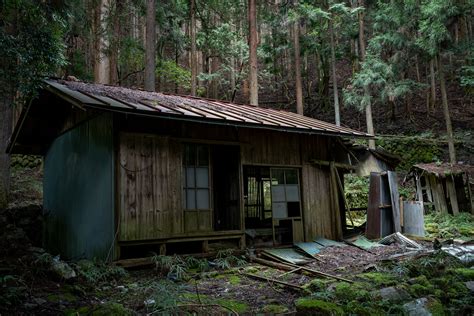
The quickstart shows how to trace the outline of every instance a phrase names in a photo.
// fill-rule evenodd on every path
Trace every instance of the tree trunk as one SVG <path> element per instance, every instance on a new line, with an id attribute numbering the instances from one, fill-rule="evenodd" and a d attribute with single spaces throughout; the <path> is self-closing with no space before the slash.
<path id="1" fill-rule="evenodd" d="M 156 43 L 155 39 L 156 35 L 156 20 L 155 22 L 156 15 L 155 0 L 147 0 L 146 17 L 146 36 L 145 59 L 145 68 L 144 89 L 148 91 L 155 91 L 155 69 L 156 47 Z"/>
<path id="2" fill-rule="evenodd" d="M 119 52 L 120 41 L 121 37 L 120 18 L 123 9 L 123 5 L 122 0 L 116 0 L 114 9 L 113 14 L 112 24 L 113 30 L 113 37 L 110 44 L 110 73 L 109 75 L 111 84 L 118 84 L 119 82 L 118 64 Z"/>
<path id="3" fill-rule="evenodd" d="M 359 6 L 363 8 L 363 10 L 359 12 L 359 43 L 360 55 L 360 59 L 362 62 L 365 58 L 366 53 L 365 50 L 365 35 L 364 28 L 365 7 L 365 1 L 363 0 L 359 0 Z"/>
<path id="4" fill-rule="evenodd" d="M 430 99 L 430 106 L 432 111 L 434 111 L 435 107 L 436 99 L 436 89 L 435 72 L 434 68 L 435 62 L 435 57 L 433 57 L 430 61 L 430 92 L 431 90 Z"/>
<path id="5" fill-rule="evenodd" d="M 210 83 L 210 97 L 213 99 L 218 99 L 218 78 L 213 78 Z M 210 68 L 210 72 L 211 74 L 215 74 L 218 72 L 219 68 L 219 59 L 216 55 L 211 58 L 210 64 L 211 62 Z"/>
<path id="6" fill-rule="evenodd" d="M 256 5 L 256 0 L 248 0 L 248 8 L 249 30 L 249 77 L 250 101 L 249 99 L 251 105 L 258 105 L 258 69 L 257 50 L 258 40 L 257 36 Z"/>
<path id="7" fill-rule="evenodd" d="M 110 82 L 110 63 L 109 56 L 105 53 L 109 45 L 106 34 L 105 34 L 107 27 L 107 12 L 109 5 L 109 0 L 100 0 L 95 13 L 94 24 L 93 26 L 96 39 L 95 44 L 94 76 L 94 80 L 96 83 L 109 84 Z"/>
<path id="8" fill-rule="evenodd" d="M 334 33 L 333 22 L 332 17 L 328 22 L 330 36 L 331 56 L 332 77 L 333 81 L 333 88 L 334 102 L 335 118 L 335 122 L 337 126 L 340 126 L 340 117 L 339 100 L 337 80 L 336 67 L 335 47 L 334 38 Z"/>
<path id="9" fill-rule="evenodd" d="M 439 76 L 440 86 L 442 101 L 443 110 L 446 124 L 448 143 L 449 155 L 450 163 L 455 164 L 456 162 L 456 155 L 455 151 L 454 142 L 453 132 L 448 103 L 446 87 L 444 73 L 441 57 L 442 56 L 438 55 L 438 72 Z"/>
<path id="10" fill-rule="evenodd" d="M 191 47 L 191 94 L 192 96 L 196 96 L 197 78 L 197 67 L 196 40 L 196 30 L 195 7 L 195 0 L 190 0 L 190 17 L 191 23 L 190 27 Z"/>
<path id="11" fill-rule="evenodd" d="M 6 208 L 8 204 L 8 199 L 10 184 L 10 155 L 6 152 L 6 148 L 11 135 L 12 123 L 13 92 L 6 91 L 5 95 L 1 96 L 0 101 L 0 209 Z M 3 91 L 8 89 L 2 88 Z"/>
<path id="12" fill-rule="evenodd" d="M 369 101 L 365 109 L 366 113 L 366 118 L 367 132 L 370 134 L 375 136 L 372 114 L 371 104 L 370 97 L 370 91 L 369 87 L 364 87 L 364 93 L 368 97 Z M 365 14 L 363 10 L 359 14 L 359 37 L 360 59 L 363 62 L 365 59 L 365 52 L 364 19 Z M 369 139 L 368 143 L 370 149 L 376 149 L 375 139 Z M 365 8 L 364 0 L 359 0 L 359 6 Z"/>
<path id="13" fill-rule="evenodd" d="M 299 32 L 299 20 L 295 21 L 293 26 L 294 46 L 294 58 L 295 76 L 296 110 L 299 115 L 304 115 L 304 110 L 302 90 L 301 69 L 300 53 Z M 295 1 L 295 5 L 297 5 L 298 1 Z"/>

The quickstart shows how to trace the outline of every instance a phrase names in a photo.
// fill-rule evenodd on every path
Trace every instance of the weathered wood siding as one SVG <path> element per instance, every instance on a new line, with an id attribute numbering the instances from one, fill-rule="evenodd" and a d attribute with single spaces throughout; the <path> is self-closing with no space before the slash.
<path id="1" fill-rule="evenodd" d="M 183 223 L 181 197 L 182 193 L 181 182 L 182 159 L 180 143 L 169 139 L 171 138 L 151 135 L 120 133 L 120 140 L 118 173 L 120 198 L 119 205 L 119 241 L 126 241 L 165 238 L 183 233 Z"/>
<path id="2" fill-rule="evenodd" d="M 312 136 L 288 133 L 282 133 L 254 130 L 244 130 L 239 132 L 242 151 L 241 156 L 243 164 L 281 165 L 298 167 L 301 171 L 301 182 L 303 213 L 303 220 L 305 240 L 310 241 L 319 236 L 336 239 L 341 228 L 335 227 L 337 222 L 334 216 L 339 213 L 335 211 L 335 206 L 331 199 L 330 190 L 331 186 L 330 175 L 330 169 L 326 167 L 317 167 L 308 163 L 312 159 L 331 160 L 330 150 L 333 144 L 330 138 L 322 136 Z M 341 150 L 337 146 L 334 150 Z"/>
<path id="3" fill-rule="evenodd" d="M 206 142 L 227 142 L 240 145 L 240 161 L 242 165 L 285 166 L 299 168 L 302 197 L 304 233 L 305 240 L 311 240 L 317 236 L 336 239 L 338 230 L 335 226 L 334 214 L 338 214 L 330 196 L 331 181 L 329 168 L 313 166 L 309 163 L 311 159 L 332 160 L 341 149 L 332 137 L 318 136 L 253 129 L 236 128 L 190 123 L 165 121 L 161 124 L 150 125 L 145 129 L 146 123 L 141 125 L 134 121 L 127 122 L 123 129 L 131 133 L 121 134 L 119 160 L 122 166 L 119 173 L 120 212 L 120 241 L 162 238 L 186 234 L 185 227 L 197 222 L 190 217 L 185 220 L 182 205 L 181 169 L 182 169 L 180 143 L 195 140 Z M 201 224 L 212 229 L 211 223 L 206 222 Z M 148 167 L 147 172 L 134 172 L 142 169 Z M 136 134 L 147 130 L 150 134 Z M 162 136 L 152 136 L 152 133 L 158 134 Z"/>

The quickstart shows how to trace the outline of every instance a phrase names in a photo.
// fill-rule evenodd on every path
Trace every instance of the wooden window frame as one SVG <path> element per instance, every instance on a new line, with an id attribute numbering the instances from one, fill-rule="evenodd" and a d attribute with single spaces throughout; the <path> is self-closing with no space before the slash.
<path id="1" fill-rule="evenodd" d="M 182 183 L 183 197 L 183 208 L 185 212 L 197 212 L 201 211 L 212 212 L 212 197 L 211 166 L 210 147 L 208 144 L 194 143 L 183 143 L 183 161 L 182 165 L 184 176 L 184 183 Z M 197 174 L 196 169 L 200 167 L 207 168 L 208 172 L 208 187 L 197 187 Z M 197 192 L 199 189 L 208 191 L 208 208 L 198 208 L 197 197 Z M 206 147 L 207 151 L 207 166 L 202 166 L 198 165 L 198 156 L 197 148 L 200 146 Z M 188 165 L 186 160 L 187 150 L 190 145 L 196 149 L 194 159 L 196 164 L 192 165 Z M 194 205 L 195 203 L 195 208 L 188 208 L 187 201 L 187 190 L 194 190 L 195 194 Z M 187 187 L 187 168 L 193 168 L 194 176 L 194 187 Z"/>

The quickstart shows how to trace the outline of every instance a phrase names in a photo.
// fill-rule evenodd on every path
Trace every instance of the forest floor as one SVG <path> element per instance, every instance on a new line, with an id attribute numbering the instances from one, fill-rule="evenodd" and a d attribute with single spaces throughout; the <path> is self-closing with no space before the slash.
<path id="1" fill-rule="evenodd" d="M 244 261 L 240 255 L 227 252 L 217 258 L 199 259 L 191 257 L 155 257 L 156 268 L 128 270 L 98 261 L 79 261 L 65 262 L 39 248 L 41 237 L 41 173 L 38 169 L 14 171 L 13 195 L 19 198 L 9 208 L 0 213 L 0 223 L 3 228 L 0 235 L 0 315 L 50 314 L 83 315 L 184 314 L 188 313 L 209 314 L 305 314 L 340 315 L 348 313 L 362 315 L 402 314 L 430 312 L 434 315 L 454 314 L 467 315 L 474 313 L 474 270 L 472 266 L 442 251 L 434 251 L 432 241 L 419 241 L 426 249 L 417 256 L 390 257 L 395 254 L 405 253 L 407 249 L 398 244 L 374 248 L 369 252 L 352 246 L 324 248 L 307 267 L 316 270 L 348 279 L 348 282 L 306 273 L 290 273 L 266 266 Z M 452 225 L 440 225 L 439 218 L 429 224 L 432 236 L 444 235 L 447 230 L 454 237 L 474 238 L 474 218 L 468 217 L 462 232 L 456 229 L 461 224 L 456 222 Z M 293 286 L 287 286 L 256 278 L 249 275 L 277 280 Z"/>

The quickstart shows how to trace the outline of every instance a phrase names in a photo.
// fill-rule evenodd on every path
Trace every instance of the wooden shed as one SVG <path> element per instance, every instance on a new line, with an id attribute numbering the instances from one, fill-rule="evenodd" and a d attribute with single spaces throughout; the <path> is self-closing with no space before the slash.
<path id="1" fill-rule="evenodd" d="M 358 176 L 369 176 L 373 172 L 379 173 L 389 171 L 395 171 L 396 168 L 401 161 L 400 157 L 385 150 L 380 148 L 372 149 L 365 146 L 359 146 L 353 146 L 348 149 L 353 153 L 352 157 L 354 157 L 356 168 L 356 172 Z"/>
<path id="2" fill-rule="evenodd" d="M 462 211 L 474 213 L 474 205 L 472 193 L 474 171 L 474 167 L 470 165 L 439 163 L 423 163 L 414 165 L 410 173 L 414 176 L 416 187 L 417 200 L 422 201 L 426 207 L 433 207 L 436 212 L 449 213 L 455 215 Z"/>
<path id="3" fill-rule="evenodd" d="M 44 155 L 44 211 L 46 220 L 45 247 L 68 258 L 89 257 L 115 259 L 133 256 L 136 249 L 154 249 L 162 253 L 171 253 L 177 245 L 197 245 L 205 251 L 216 241 L 233 240 L 245 246 L 246 238 L 280 244 L 313 239 L 318 236 L 334 239 L 341 238 L 345 219 L 339 179 L 343 174 L 336 169 L 352 169 L 344 162 L 348 156 L 340 138 L 371 137 L 365 133 L 284 111 L 192 97 L 156 93 L 111 86 L 69 81 L 49 80 L 36 98 L 22 112 L 14 131 L 9 148 L 10 153 L 24 153 Z"/>

